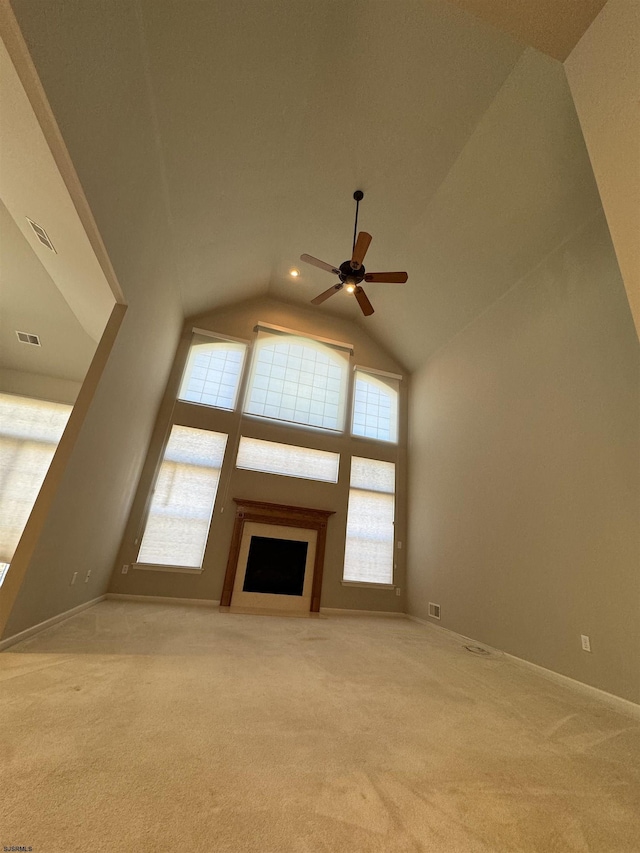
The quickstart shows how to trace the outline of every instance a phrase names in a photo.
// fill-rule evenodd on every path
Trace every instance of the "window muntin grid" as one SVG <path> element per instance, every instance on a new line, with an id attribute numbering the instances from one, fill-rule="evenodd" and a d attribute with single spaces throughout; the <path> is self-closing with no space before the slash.
<path id="1" fill-rule="evenodd" d="M 398 380 L 390 378 L 375 376 L 356 369 L 354 384 L 352 426 L 352 435 L 360 436 L 388 442 L 397 442 L 398 414 Z"/>
<path id="2" fill-rule="evenodd" d="M 213 340 L 207 336 L 194 334 L 188 360 L 178 398 L 182 400 L 228 410 L 233 410 L 236 405 L 238 390 L 247 346 L 242 343 Z"/>
<path id="3" fill-rule="evenodd" d="M 308 339 L 291 336 L 269 336 L 258 342 L 245 408 L 246 413 L 294 423 L 338 431 L 343 428 L 345 395 L 347 372 L 347 358 L 330 347 Z"/>

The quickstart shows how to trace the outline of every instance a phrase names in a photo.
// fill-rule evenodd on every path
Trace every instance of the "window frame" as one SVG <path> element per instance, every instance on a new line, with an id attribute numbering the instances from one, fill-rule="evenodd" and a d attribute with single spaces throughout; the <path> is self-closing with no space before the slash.
<path id="1" fill-rule="evenodd" d="M 252 342 L 245 339 L 230 336 L 195 327 L 191 331 L 191 337 L 176 394 L 176 402 L 182 404 L 193 405 L 228 413 L 238 411 L 240 401 L 243 397 L 245 380 L 248 365 L 251 359 Z M 184 384 L 186 380 L 192 356 L 195 335 L 210 338 L 213 343 L 242 345 L 244 347 L 232 408 L 199 401 L 190 400 L 180 396 Z"/>
<path id="2" fill-rule="evenodd" d="M 390 590 L 396 587 L 396 580 L 397 560 L 396 556 L 397 530 L 397 523 L 396 519 L 398 508 L 398 478 L 399 474 L 398 461 L 393 453 L 394 459 L 380 459 L 377 455 L 371 456 L 360 456 L 353 453 L 350 456 L 350 462 L 348 475 L 349 483 L 345 521 L 345 545 L 341 581 L 341 585 L 374 588 Z M 391 495 L 393 499 L 393 513 L 391 547 L 391 580 L 386 582 L 367 580 L 356 580 L 345 578 L 348 539 L 349 505 L 352 491 L 357 491 L 369 494 Z M 355 459 L 371 462 L 377 462 L 393 465 L 393 492 L 389 492 L 352 486 L 352 479 L 353 463 Z"/>
<path id="3" fill-rule="evenodd" d="M 266 323 L 260 322 L 255 327 L 257 334 L 251 348 L 246 372 L 242 404 L 240 408 L 241 417 L 271 424 L 286 428 L 297 428 L 326 435 L 342 436 L 348 433 L 347 425 L 350 414 L 350 404 L 352 381 L 350 368 L 354 345 Z M 345 363 L 340 392 L 341 398 L 338 403 L 337 428 L 313 424 L 247 411 L 256 374 L 261 349 L 279 337 L 285 342 L 292 338 L 294 345 L 306 345 L 311 344 L 310 348 L 320 352 L 325 349 L 342 353 Z M 260 342 L 259 335 L 261 330 L 272 339 Z"/>
<path id="4" fill-rule="evenodd" d="M 155 468 L 134 542 L 136 549 L 136 556 L 130 566 L 137 571 L 154 571 L 200 575 L 204 570 L 204 562 L 206 555 L 213 522 L 220 497 L 224 497 L 223 486 L 224 473 L 228 458 L 230 433 L 182 422 L 185 419 L 171 419 L 156 463 Z M 203 547 L 200 567 L 192 567 L 183 565 L 139 562 L 139 555 L 141 550 L 158 481 L 172 432 L 175 427 L 180 427 L 225 435 L 225 445 L 219 470 L 219 475 Z M 229 413 L 230 411 L 209 406 L 203 406 L 219 412 Z M 192 403 L 188 401 L 179 401 L 191 405 L 202 405 Z"/>
<path id="5" fill-rule="evenodd" d="M 395 448 L 400 447 L 401 427 L 401 384 L 404 377 L 399 374 L 354 364 L 351 377 L 349 422 L 349 433 L 351 438 L 356 441 L 363 441 Z M 353 432 L 354 425 L 353 421 L 355 414 L 356 374 L 359 372 L 366 375 L 391 379 L 397 381 L 395 439 L 385 439 L 357 434 Z"/>

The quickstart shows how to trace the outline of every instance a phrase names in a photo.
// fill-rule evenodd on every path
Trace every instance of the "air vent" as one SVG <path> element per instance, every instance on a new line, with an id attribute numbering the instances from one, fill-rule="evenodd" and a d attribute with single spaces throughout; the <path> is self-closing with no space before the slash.
<path id="1" fill-rule="evenodd" d="M 429 602 L 429 611 L 428 615 L 433 618 L 440 619 L 440 605 L 435 603 Z"/>
<path id="2" fill-rule="evenodd" d="M 44 229 L 39 225 L 27 217 L 26 217 L 33 231 L 40 242 L 49 249 L 55 253 L 57 253 L 48 235 Z"/>
<path id="3" fill-rule="evenodd" d="M 38 335 L 17 331 L 15 332 L 20 342 L 28 344 L 38 346 L 42 346 Z"/>
<path id="4" fill-rule="evenodd" d="M 465 649 L 473 654 L 484 656 L 488 656 L 492 653 L 490 651 L 482 647 L 473 645 L 464 646 Z"/>

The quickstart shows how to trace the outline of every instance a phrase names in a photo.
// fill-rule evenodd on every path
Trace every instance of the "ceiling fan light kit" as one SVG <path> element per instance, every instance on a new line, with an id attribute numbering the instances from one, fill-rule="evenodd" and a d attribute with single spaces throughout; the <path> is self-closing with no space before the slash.
<path id="1" fill-rule="evenodd" d="M 363 262 L 372 239 L 370 234 L 363 231 L 358 233 L 357 228 L 359 205 L 365 194 L 360 190 L 356 190 L 353 195 L 356 205 L 353 243 L 351 259 L 345 261 L 339 266 L 332 265 L 306 254 L 300 255 L 300 260 L 335 275 L 339 277 L 338 282 L 311 300 L 312 304 L 318 305 L 344 288 L 349 293 L 354 295 L 364 315 L 369 316 L 375 312 L 361 284 L 364 281 L 368 282 L 393 283 L 406 283 L 408 276 L 406 272 L 381 272 L 367 273 Z"/>

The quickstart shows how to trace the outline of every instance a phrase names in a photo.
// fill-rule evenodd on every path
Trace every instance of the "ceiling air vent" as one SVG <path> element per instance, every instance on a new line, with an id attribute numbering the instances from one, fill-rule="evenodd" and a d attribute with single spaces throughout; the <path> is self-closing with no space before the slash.
<path id="1" fill-rule="evenodd" d="M 24 343 L 37 346 L 42 346 L 38 335 L 17 331 L 15 332 L 19 340 Z"/>
<path id="2" fill-rule="evenodd" d="M 57 253 L 48 235 L 44 229 L 39 225 L 27 217 L 26 217 L 33 231 L 40 242 L 49 249 L 55 253 Z"/>
<path id="3" fill-rule="evenodd" d="M 435 603 L 429 602 L 429 610 L 428 615 L 433 618 L 440 619 L 440 605 Z"/>

